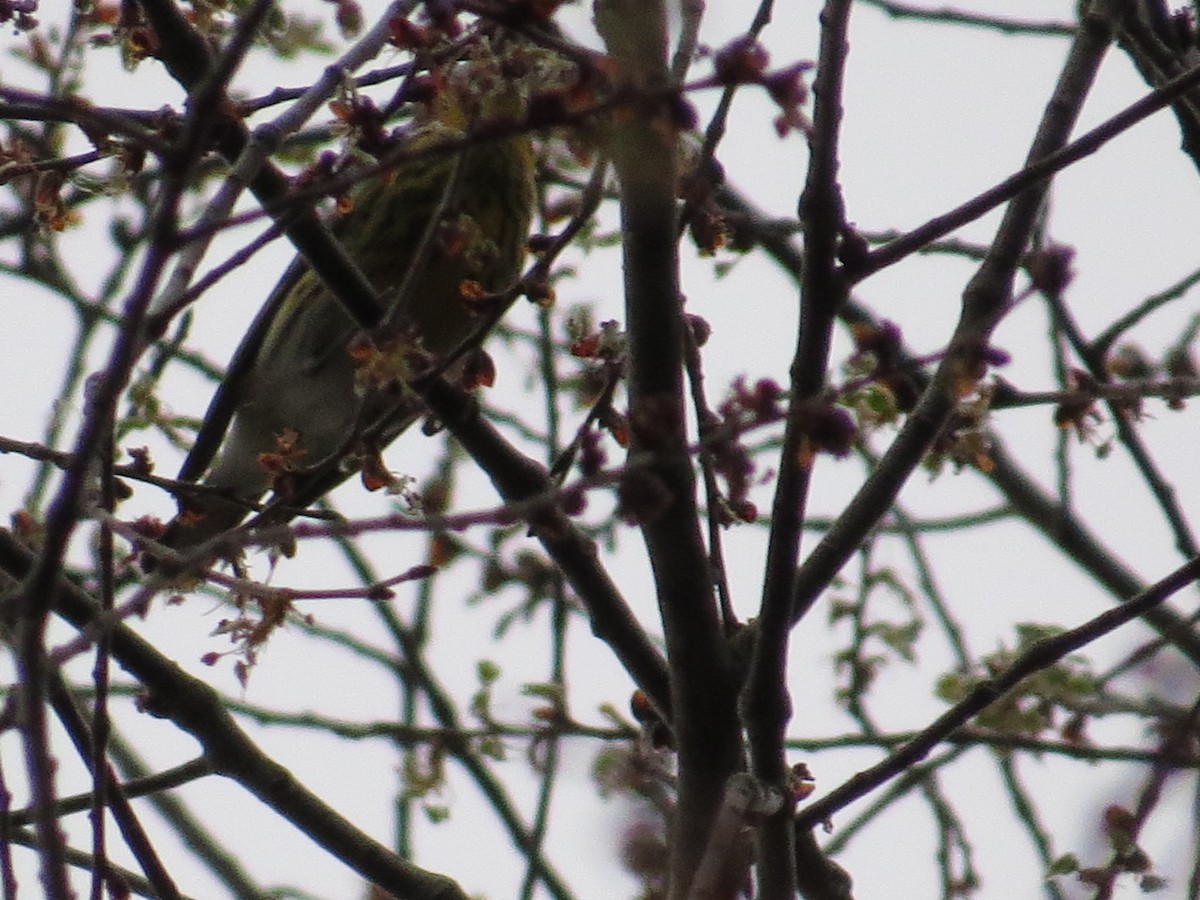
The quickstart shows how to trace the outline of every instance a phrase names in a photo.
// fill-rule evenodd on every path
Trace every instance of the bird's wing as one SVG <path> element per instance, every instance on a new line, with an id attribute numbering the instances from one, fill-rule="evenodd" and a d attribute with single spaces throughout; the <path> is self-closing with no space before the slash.
<path id="1" fill-rule="evenodd" d="M 213 396 L 205 415 L 201 426 L 177 476 L 179 481 L 196 482 L 207 471 L 222 443 L 237 407 L 241 384 L 251 371 L 275 316 L 291 288 L 308 267 L 302 256 L 297 256 L 254 319 L 234 354 L 224 377 Z"/>

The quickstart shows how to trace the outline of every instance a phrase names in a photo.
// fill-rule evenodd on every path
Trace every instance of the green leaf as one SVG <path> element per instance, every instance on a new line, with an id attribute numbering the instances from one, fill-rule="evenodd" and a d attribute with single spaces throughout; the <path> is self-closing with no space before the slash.
<path id="1" fill-rule="evenodd" d="M 450 816 L 450 811 L 448 807 L 442 804 L 424 804 L 423 809 L 426 816 L 431 823 L 438 824 L 448 820 Z"/>
<path id="2" fill-rule="evenodd" d="M 497 664 L 490 660 L 485 660 L 477 661 L 477 676 L 481 685 L 488 686 L 496 682 L 501 677 L 501 669 Z"/>
<path id="3" fill-rule="evenodd" d="M 1051 863 L 1046 873 L 1046 877 L 1051 878 L 1076 872 L 1079 868 L 1079 861 L 1077 857 L 1074 853 L 1066 853 L 1055 859 Z"/>

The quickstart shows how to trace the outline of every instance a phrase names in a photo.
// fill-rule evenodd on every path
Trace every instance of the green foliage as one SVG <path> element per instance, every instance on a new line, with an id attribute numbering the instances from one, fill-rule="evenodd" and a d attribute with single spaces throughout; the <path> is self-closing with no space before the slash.
<path id="1" fill-rule="evenodd" d="M 835 654 L 834 659 L 839 671 L 846 676 L 846 681 L 838 690 L 838 697 L 844 702 L 858 702 L 868 691 L 882 669 L 895 659 L 912 665 L 916 660 L 916 647 L 924 626 L 917 612 L 911 589 L 894 569 L 883 567 L 865 571 L 853 597 L 847 597 L 841 589 L 829 602 L 829 620 L 831 624 L 848 623 L 851 627 L 851 642 Z M 905 618 L 892 617 L 892 610 L 899 610 Z"/>
<path id="2" fill-rule="evenodd" d="M 1076 718 L 1087 701 L 1099 696 L 1099 686 L 1086 659 L 1079 657 L 1067 657 L 1028 677 L 982 712 L 976 720 L 979 726 L 1009 734 L 1037 736 L 1061 725 L 1063 714 Z M 1023 623 L 1016 626 L 1016 640 L 1013 648 L 1003 648 L 981 658 L 980 671 L 971 674 L 947 673 L 938 678 L 935 695 L 947 703 L 957 703 L 966 698 L 975 688 L 1009 668 L 1018 657 L 1038 641 L 1062 632 L 1058 627 L 1040 624 Z"/>

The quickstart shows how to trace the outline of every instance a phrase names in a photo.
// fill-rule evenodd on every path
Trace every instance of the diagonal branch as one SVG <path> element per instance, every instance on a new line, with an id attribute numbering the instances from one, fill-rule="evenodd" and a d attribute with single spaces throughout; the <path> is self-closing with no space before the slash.
<path id="1" fill-rule="evenodd" d="M 951 734 L 1030 675 L 1042 670 L 1145 613 L 1200 578 L 1200 558 L 1194 558 L 1122 606 L 1111 609 L 1075 628 L 1052 637 L 1038 640 L 1004 672 L 976 686 L 966 698 L 945 713 L 912 740 L 878 764 L 857 774 L 826 796 L 803 809 L 796 818 L 797 828 L 810 828 L 827 821 L 833 813 L 866 794 L 896 775 L 908 770 Z"/>
<path id="2" fill-rule="evenodd" d="M 1030 156 L 1023 168 L 995 186 L 948 212 L 938 216 L 866 255 L 864 259 L 848 269 L 848 278 L 856 282 L 919 251 L 934 241 L 979 218 L 1025 191 L 1044 185 L 1049 177 L 1097 151 L 1110 141 L 1162 109 L 1200 84 L 1200 66 L 1196 66 L 1162 85 L 1070 143 L 1043 156 Z"/>
<path id="3" fill-rule="evenodd" d="M 216 772 L 234 780 L 340 860 L 373 883 L 405 900 L 465 900 L 465 894 L 450 878 L 421 869 L 394 854 L 352 824 L 297 781 L 286 769 L 265 754 L 235 722 L 218 695 L 210 686 L 188 674 L 128 628 L 103 617 L 97 603 L 85 590 L 61 578 L 51 594 L 56 613 L 81 631 L 108 630 L 114 659 L 148 689 L 146 708 L 173 721 L 201 744 L 206 758 Z M 35 565 L 34 557 L 6 530 L 0 532 L 0 569 L 17 579 L 24 579 Z"/>
<path id="4" fill-rule="evenodd" d="M 1146 586 L 1138 577 L 1118 561 L 1114 553 L 1100 541 L 1074 511 L 1040 488 L 1035 481 L 1009 454 L 999 436 L 991 433 L 988 440 L 991 469 L 982 475 L 1001 493 L 1016 515 L 1038 531 L 1109 593 L 1123 602 L 1136 595 Z M 771 228 L 767 219 L 744 198 L 727 186 L 721 193 L 721 204 L 747 219 L 769 256 L 796 280 L 803 269 L 803 256 L 789 236 Z M 1152 628 L 1196 665 L 1200 665 L 1200 639 L 1192 625 L 1169 606 L 1161 605 L 1149 609 L 1143 618 Z M 878 324 L 878 318 L 851 298 L 838 314 L 846 324 Z M 911 368 L 916 355 L 905 350 L 901 357 L 906 367 Z M 920 387 L 925 385 L 924 374 L 916 373 Z"/>
<path id="5" fill-rule="evenodd" d="M 964 291 L 962 314 L 944 359 L 911 415 L 875 470 L 852 499 L 839 519 L 801 566 L 795 585 L 794 615 L 798 621 L 811 608 L 823 590 L 893 502 L 954 409 L 963 381 L 972 377 L 984 359 L 990 334 L 1007 310 L 1013 280 L 1048 187 L 1044 181 L 1027 188 L 1011 202 L 981 266 Z M 1041 160 L 1064 146 L 1111 39 L 1112 22 L 1098 13 L 1089 13 L 1083 20 L 1029 152 L 1029 160 Z"/>

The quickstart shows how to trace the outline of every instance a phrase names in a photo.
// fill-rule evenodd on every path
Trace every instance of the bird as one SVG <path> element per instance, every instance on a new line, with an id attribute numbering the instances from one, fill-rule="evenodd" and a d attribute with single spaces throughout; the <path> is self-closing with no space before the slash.
<path id="1" fill-rule="evenodd" d="M 361 328 L 300 256 L 289 266 L 249 329 L 212 401 L 178 477 L 181 482 L 199 482 L 205 490 L 179 493 L 180 513 L 167 525 L 159 542 L 177 552 L 191 551 L 243 521 L 271 489 L 290 516 L 350 476 L 353 470 L 339 463 L 361 434 L 373 433 L 372 447 L 382 448 L 420 416 L 421 405 L 404 381 L 412 366 L 430 368 L 479 330 L 463 291 L 501 292 L 515 284 L 521 274 L 535 201 L 535 165 L 531 136 L 515 128 L 486 129 L 495 139 L 472 141 L 480 123 L 516 122 L 521 81 L 509 77 L 499 55 L 492 51 L 463 62 L 441 82 L 408 144 L 414 151 L 393 169 L 365 179 L 349 197 L 349 208 L 333 221 L 331 231 L 383 299 L 398 297 L 398 306 L 386 318 L 392 333 L 363 341 Z"/>

